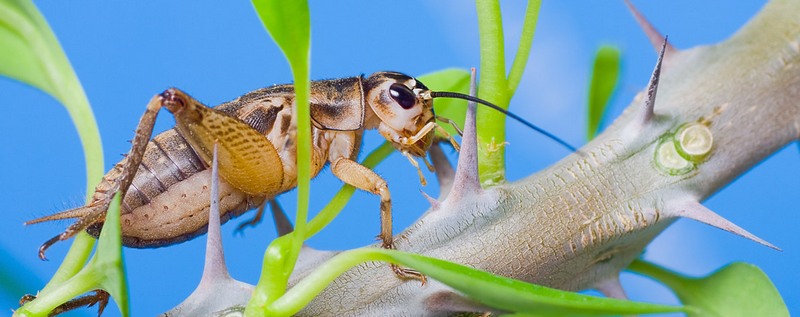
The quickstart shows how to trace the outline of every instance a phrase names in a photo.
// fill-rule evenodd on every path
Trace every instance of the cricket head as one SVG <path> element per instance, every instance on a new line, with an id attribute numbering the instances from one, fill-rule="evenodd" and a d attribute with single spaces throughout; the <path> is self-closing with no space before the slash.
<path id="1" fill-rule="evenodd" d="M 410 76 L 395 72 L 377 72 L 366 78 L 364 82 L 366 102 L 374 114 L 381 120 L 377 128 L 380 134 L 393 144 L 401 152 L 406 153 L 419 157 L 424 157 L 434 138 L 436 125 L 432 99 L 430 95 L 430 90 L 421 82 Z"/>

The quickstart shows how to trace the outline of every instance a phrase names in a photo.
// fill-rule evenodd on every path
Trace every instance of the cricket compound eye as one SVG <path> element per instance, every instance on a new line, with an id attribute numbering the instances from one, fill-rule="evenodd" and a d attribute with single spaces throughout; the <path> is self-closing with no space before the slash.
<path id="1" fill-rule="evenodd" d="M 409 88 L 402 84 L 395 83 L 390 86 L 389 93 L 392 99 L 396 101 L 402 108 L 406 109 L 410 109 L 415 105 L 417 100 L 416 96 Z"/>

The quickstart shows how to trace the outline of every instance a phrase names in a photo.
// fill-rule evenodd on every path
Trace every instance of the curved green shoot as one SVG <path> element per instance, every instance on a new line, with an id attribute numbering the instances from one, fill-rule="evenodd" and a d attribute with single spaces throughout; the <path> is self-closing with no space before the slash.
<path id="1" fill-rule="evenodd" d="M 266 314 L 270 316 L 290 316 L 298 312 L 339 275 L 359 264 L 372 261 L 388 262 L 415 269 L 431 278 L 444 283 L 475 301 L 485 305 L 510 312 L 535 313 L 539 316 L 596 316 L 676 312 L 685 312 L 683 307 L 634 302 L 586 295 L 553 289 L 499 276 L 462 265 L 420 255 L 398 251 L 373 248 L 363 248 L 343 252 L 326 262 L 293 287 L 282 297 L 271 304 Z"/>
<path id="2" fill-rule="evenodd" d="M 687 315 L 691 317 L 724 316 L 728 317 L 745 316 L 789 316 L 789 312 L 780 294 L 774 285 L 762 270 L 751 264 L 736 262 L 728 265 L 705 277 L 695 278 L 684 276 L 643 260 L 636 260 L 627 269 L 631 271 L 647 276 L 659 281 L 669 287 L 687 307 Z"/>
<path id="3" fill-rule="evenodd" d="M 589 85 L 588 100 L 587 140 L 593 139 L 599 132 L 601 122 L 617 84 L 621 65 L 620 50 L 613 46 L 604 45 L 599 48 L 595 54 L 591 79 Z"/>
<path id="4" fill-rule="evenodd" d="M 529 1 L 526 11 L 520 43 L 517 53 L 508 77 L 506 77 L 502 19 L 498 0 L 477 0 L 476 5 L 479 27 L 481 55 L 478 97 L 507 110 L 510 101 L 520 81 L 529 57 L 530 50 L 541 5 L 541 1 L 537 0 Z M 485 185 L 491 185 L 505 182 L 505 115 L 501 113 L 487 109 L 479 108 L 477 115 L 480 119 L 477 124 L 479 151 L 479 168 L 481 183 Z"/>

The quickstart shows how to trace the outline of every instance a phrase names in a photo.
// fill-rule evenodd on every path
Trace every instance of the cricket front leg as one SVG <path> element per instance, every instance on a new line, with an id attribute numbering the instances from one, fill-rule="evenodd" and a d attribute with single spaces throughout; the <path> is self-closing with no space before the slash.
<path id="1" fill-rule="evenodd" d="M 331 166 L 332 172 L 342 181 L 359 189 L 378 195 L 381 201 L 380 206 L 381 230 L 379 237 L 382 241 L 382 247 L 388 249 L 395 249 L 392 233 L 391 198 L 386 181 L 370 169 L 347 158 L 340 157 L 332 161 Z M 415 279 L 419 280 L 424 284 L 426 281 L 426 277 L 420 273 L 414 270 L 400 267 L 394 264 L 390 264 L 393 271 L 398 277 L 405 279 Z"/>
<path id="2" fill-rule="evenodd" d="M 157 115 L 164 101 L 163 93 L 152 98 L 137 127 L 135 136 L 132 142 L 132 147 L 126 158 L 115 165 L 113 169 L 106 174 L 95 189 L 91 202 L 82 207 L 65 211 L 60 213 L 32 220 L 25 223 L 27 225 L 46 221 L 71 218 L 80 218 L 76 222 L 68 227 L 65 231 L 45 242 L 39 249 L 39 256 L 42 260 L 46 260 L 45 251 L 56 242 L 67 240 L 94 223 L 103 220 L 113 197 L 117 193 L 125 193 L 131 184 L 141 162 L 147 145 L 150 139 Z"/>

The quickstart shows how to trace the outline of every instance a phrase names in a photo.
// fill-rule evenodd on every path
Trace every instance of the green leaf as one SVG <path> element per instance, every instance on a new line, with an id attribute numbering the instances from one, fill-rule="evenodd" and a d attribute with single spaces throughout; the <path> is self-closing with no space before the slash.
<path id="1" fill-rule="evenodd" d="M 591 80 L 589 85 L 588 102 L 588 115 L 587 140 L 593 139 L 599 132 L 600 125 L 610 100 L 617 85 L 620 68 L 620 50 L 613 46 L 606 45 L 599 48 L 595 55 L 592 72 Z"/>
<path id="2" fill-rule="evenodd" d="M 688 309 L 688 317 L 713 316 L 725 317 L 748 316 L 789 316 L 788 310 L 780 294 L 765 273 L 757 267 L 751 264 L 738 262 L 732 263 L 705 277 L 699 278 L 687 277 L 642 260 L 636 260 L 629 266 L 629 270 L 654 278 L 672 289 L 681 301 Z"/>
<path id="3" fill-rule="evenodd" d="M 67 58 L 45 20 L 31 1 L 21 0 L 0 0 L 0 74 L 33 86 L 49 94 L 61 102 L 67 109 L 78 131 L 86 157 L 87 175 L 87 197 L 91 196 L 96 182 L 100 180 L 104 172 L 102 150 L 98 129 L 86 96 Z"/>
<path id="4" fill-rule="evenodd" d="M 416 77 L 429 88 L 433 91 L 440 91 L 457 92 L 465 94 L 469 94 L 469 87 L 470 73 L 466 70 L 453 68 L 443 70 Z M 458 124 L 459 128 L 463 129 L 467 106 L 467 102 L 459 99 L 445 98 L 441 98 L 434 101 L 434 111 L 437 116 L 443 117 L 452 120 Z M 457 132 L 450 124 L 443 122 L 438 123 L 452 136 L 458 136 Z"/>

